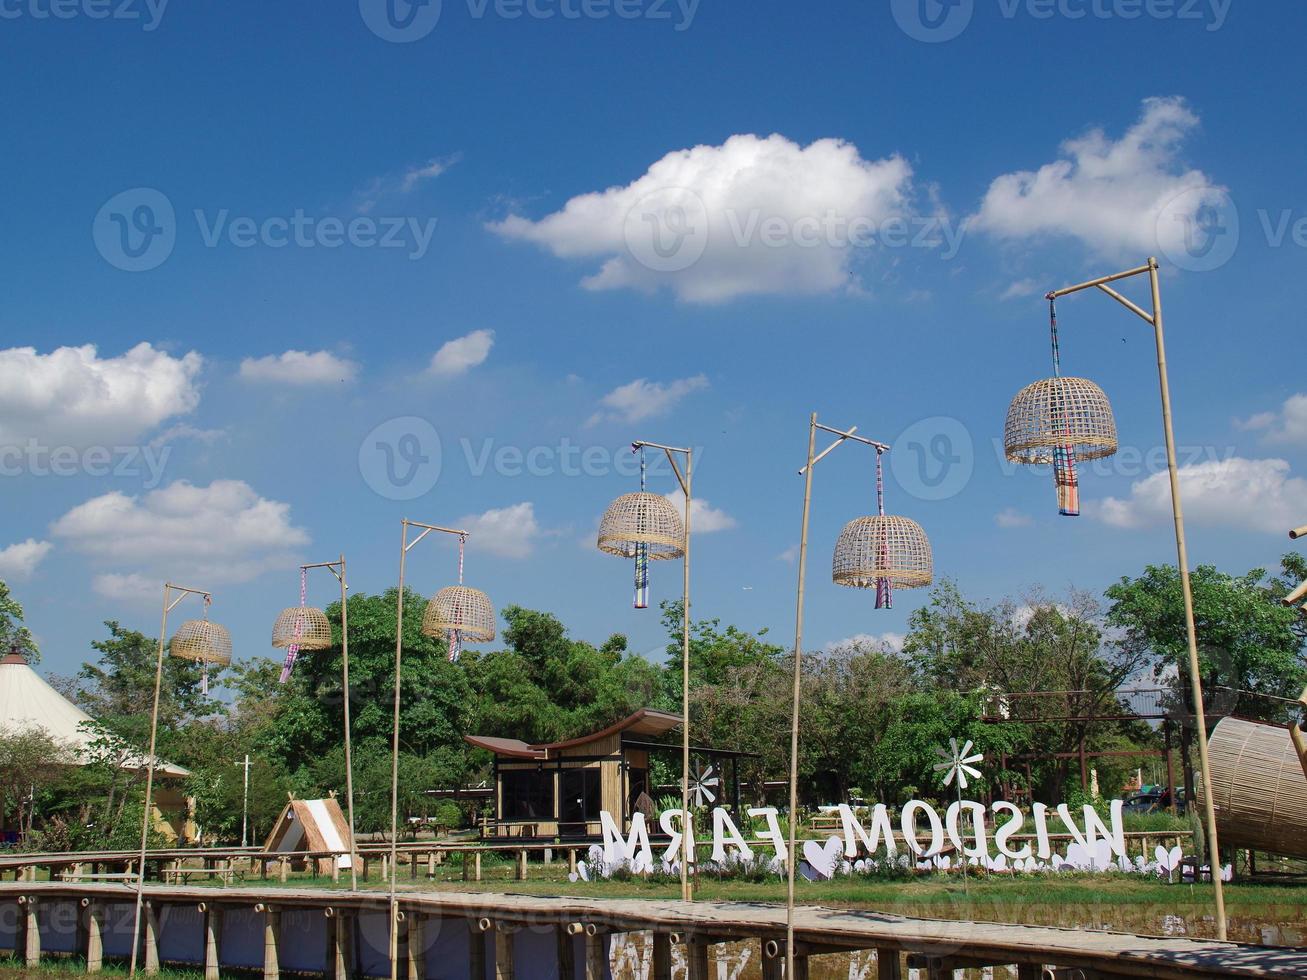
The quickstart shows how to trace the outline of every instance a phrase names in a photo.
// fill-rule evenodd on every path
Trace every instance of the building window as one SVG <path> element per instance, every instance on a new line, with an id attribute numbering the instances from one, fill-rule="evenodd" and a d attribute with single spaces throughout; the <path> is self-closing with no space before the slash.
<path id="1" fill-rule="evenodd" d="M 554 818 L 554 773 L 535 770 L 507 770 L 500 773 L 500 780 L 502 795 L 501 820 L 548 820 Z"/>

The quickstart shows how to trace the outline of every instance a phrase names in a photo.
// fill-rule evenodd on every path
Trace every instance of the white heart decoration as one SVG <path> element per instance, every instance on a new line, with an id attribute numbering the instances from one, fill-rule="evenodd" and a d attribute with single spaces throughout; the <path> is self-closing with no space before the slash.
<path id="1" fill-rule="evenodd" d="M 828 879 L 832 878 L 843 849 L 843 843 L 839 837 L 830 837 L 824 847 L 813 840 L 804 841 L 803 856 L 813 871 L 819 878 Z"/>

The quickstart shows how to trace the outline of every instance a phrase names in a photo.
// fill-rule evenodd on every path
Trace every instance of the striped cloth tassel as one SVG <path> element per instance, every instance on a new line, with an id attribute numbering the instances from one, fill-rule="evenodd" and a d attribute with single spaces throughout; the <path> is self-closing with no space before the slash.
<path id="1" fill-rule="evenodd" d="M 875 609 L 891 609 L 893 604 L 893 591 L 891 581 L 887 578 L 877 578 Z M 878 448 L 876 455 L 876 477 L 878 514 L 883 518 L 885 514 L 882 450 Z M 877 566 L 884 570 L 888 565 L 888 551 L 887 528 L 882 524 Z"/>
<path id="2" fill-rule="evenodd" d="M 649 570 L 648 547 L 647 543 L 637 543 L 635 549 L 634 598 L 633 603 L 634 609 L 647 609 L 649 602 Z"/>
<path id="3" fill-rule="evenodd" d="M 1066 445 L 1054 448 L 1053 471 L 1060 516 L 1080 517 L 1080 504 L 1078 478 L 1074 447 L 1069 440 Z M 1050 294 L 1050 328 L 1053 364 L 1055 378 L 1060 379 L 1060 358 L 1055 301 Z M 1059 389 L 1051 413 L 1054 427 L 1065 417 L 1062 391 Z M 1068 425 L 1067 433 L 1069 439 L 1070 433 Z"/>

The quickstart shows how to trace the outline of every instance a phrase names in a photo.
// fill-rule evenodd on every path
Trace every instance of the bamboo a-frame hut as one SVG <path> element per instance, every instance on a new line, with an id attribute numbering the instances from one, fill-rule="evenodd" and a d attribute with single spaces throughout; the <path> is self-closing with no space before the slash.
<path id="1" fill-rule="evenodd" d="M 333 861 L 342 870 L 348 870 L 352 864 L 353 843 L 348 824 L 335 797 L 331 796 L 325 799 L 299 800 L 292 797 L 278 818 L 264 846 L 265 852 L 314 852 L 324 856 L 314 858 L 317 874 L 331 874 Z M 307 865 L 307 859 L 292 863 L 298 870 Z"/>

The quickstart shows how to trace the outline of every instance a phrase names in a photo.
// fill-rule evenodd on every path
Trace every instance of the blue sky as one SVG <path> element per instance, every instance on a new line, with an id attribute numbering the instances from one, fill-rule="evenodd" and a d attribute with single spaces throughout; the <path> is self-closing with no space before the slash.
<path id="1" fill-rule="evenodd" d="M 267 636 L 278 609 L 298 602 L 298 563 L 348 554 L 353 588 L 372 593 L 395 584 L 400 518 L 469 525 L 467 580 L 505 604 L 551 609 L 587 640 L 626 631 L 639 652 L 662 648 L 656 612 L 630 610 L 630 567 L 593 549 L 595 524 L 610 498 L 637 488 L 625 445 L 637 437 L 698 447 L 696 492 L 706 503 L 693 561 L 696 613 L 790 637 L 807 414 L 891 443 L 887 509 L 922 522 L 934 543 L 936 570 L 978 598 L 1104 586 L 1174 556 L 1163 478 L 1155 364 L 1149 328 L 1100 295 L 1061 303 L 1063 370 L 1097 380 L 1112 398 L 1124 452 L 1083 474 L 1084 517 L 1058 518 L 1049 475 L 1005 466 L 996 448 L 1011 395 L 1049 372 L 1046 289 L 1161 258 L 1178 439 L 1188 470 L 1191 557 L 1236 571 L 1276 561 L 1290 526 L 1306 522 L 1307 397 L 1291 341 L 1303 303 L 1307 226 L 1297 46 L 1307 15 L 1295 5 L 985 0 L 821 4 L 565 0 L 308 4 L 7 0 L 0 4 L 4 303 L 0 303 L 0 446 L 5 447 L 0 561 L 54 672 L 73 672 L 110 617 L 154 633 L 163 579 L 211 589 L 240 656 L 272 655 Z M 926 593 L 900 591 L 893 611 L 874 611 L 873 595 L 829 584 L 829 552 L 842 524 L 874 507 L 873 454 L 847 445 L 816 471 L 807 645 L 900 633 Z M 424 542 L 410 554 L 410 584 L 431 593 L 457 576 L 451 542 Z M 679 594 L 679 566 L 654 566 L 654 600 Z M 425 459 L 402 488 L 386 473 L 385 451 L 406 476 L 416 448 Z M 310 598 L 326 604 L 334 583 L 324 572 Z M 664 468 L 651 487 L 674 489 Z"/>

